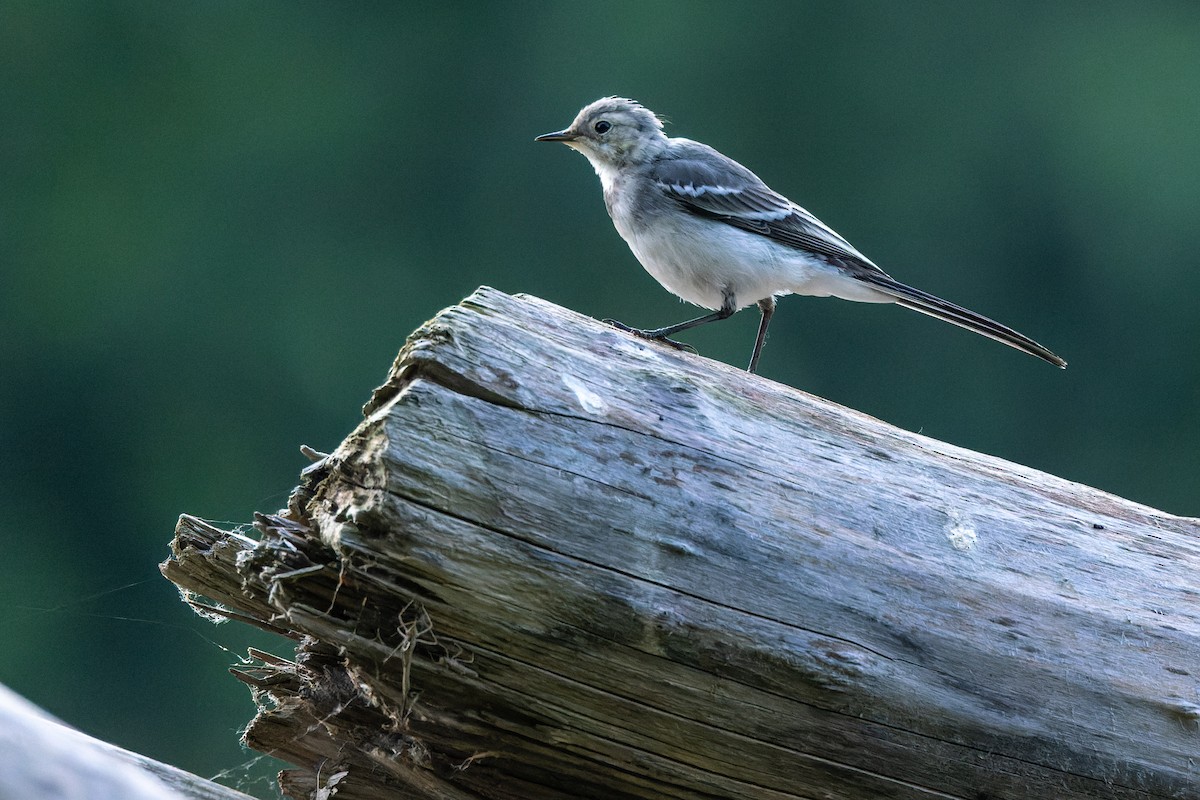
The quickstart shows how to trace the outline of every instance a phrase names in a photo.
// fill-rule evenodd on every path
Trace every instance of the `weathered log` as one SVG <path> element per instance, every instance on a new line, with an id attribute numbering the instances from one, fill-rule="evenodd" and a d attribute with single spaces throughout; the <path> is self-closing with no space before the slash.
<path id="1" fill-rule="evenodd" d="M 246 621 L 302 638 L 296 663 L 264 656 L 261 669 L 239 672 L 264 700 L 247 742 L 302 767 L 285 778 L 294 796 L 316 791 L 337 775 L 337 797 L 492 798 L 1200 798 L 1200 520 L 1175 517 L 1081 485 L 920 436 L 740 370 L 640 340 L 540 300 L 483 289 L 415 331 L 365 410 L 366 418 L 332 455 L 310 468 L 284 513 L 258 518 L 258 541 L 182 517 L 165 575 Z"/>
<path id="2" fill-rule="evenodd" d="M 0 800 L 254 800 L 251 796 L 94 738 L 63 724 L 5 687 L 0 686 Z"/>

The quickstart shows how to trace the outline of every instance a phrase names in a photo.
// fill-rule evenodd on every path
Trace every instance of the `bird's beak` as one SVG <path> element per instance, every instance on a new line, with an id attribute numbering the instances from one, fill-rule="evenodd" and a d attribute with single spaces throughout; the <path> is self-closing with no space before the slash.
<path id="1" fill-rule="evenodd" d="M 569 129 L 565 129 L 561 131 L 545 134 L 535 137 L 534 141 L 539 142 L 571 142 L 577 139 L 578 135 Z"/>

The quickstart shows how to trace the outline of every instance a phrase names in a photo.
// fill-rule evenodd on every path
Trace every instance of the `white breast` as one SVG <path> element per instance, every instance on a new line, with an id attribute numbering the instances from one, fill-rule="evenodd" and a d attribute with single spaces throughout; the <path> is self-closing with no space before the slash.
<path id="1" fill-rule="evenodd" d="M 691 304 L 714 310 L 722 307 L 726 292 L 732 292 L 739 309 L 772 296 L 792 293 L 872 301 L 891 300 L 816 258 L 762 236 L 716 221 L 697 217 L 681 209 L 676 212 L 643 213 L 641 219 L 634 219 L 635 195 L 623 182 L 629 179 L 611 165 L 588 156 L 604 187 L 606 202 L 616 228 L 647 272 L 669 291 Z"/>
<path id="2" fill-rule="evenodd" d="M 823 277 L 838 278 L 835 270 L 799 251 L 784 247 L 761 236 L 720 223 L 680 213 L 635 231 L 616 226 L 644 268 L 667 289 L 688 302 L 710 309 L 720 308 L 727 290 L 734 294 L 737 307 L 744 307 L 771 296 L 790 293 L 831 294 L 819 285 Z"/>

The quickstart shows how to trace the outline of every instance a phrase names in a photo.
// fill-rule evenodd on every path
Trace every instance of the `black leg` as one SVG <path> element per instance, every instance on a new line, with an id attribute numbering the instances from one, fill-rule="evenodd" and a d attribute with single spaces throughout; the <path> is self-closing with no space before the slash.
<path id="1" fill-rule="evenodd" d="M 747 370 L 750 374 L 756 372 L 762 349 L 764 345 L 768 327 L 776 305 L 773 295 L 757 302 L 762 315 L 759 328 L 751 360 Z"/>
<path id="2" fill-rule="evenodd" d="M 639 337 L 663 342 L 679 349 L 695 350 L 691 346 L 668 338 L 677 333 L 691 329 L 710 322 L 727 319 L 737 310 L 735 294 L 726 288 L 723 297 L 723 304 L 720 309 L 709 314 L 676 324 L 660 328 L 645 330 L 631 327 L 612 319 L 606 319 L 602 321 L 617 328 L 634 334 Z"/>

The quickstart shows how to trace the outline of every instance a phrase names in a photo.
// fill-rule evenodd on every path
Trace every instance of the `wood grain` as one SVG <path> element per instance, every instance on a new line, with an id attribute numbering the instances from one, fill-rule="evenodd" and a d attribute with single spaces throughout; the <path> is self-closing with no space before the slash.
<path id="1" fill-rule="evenodd" d="M 923 437 L 739 370 L 640 340 L 540 300 L 483 289 L 415 331 L 366 409 L 363 423 L 306 477 L 285 514 L 260 518 L 261 541 L 239 540 L 189 517 L 182 522 L 167 576 L 257 623 L 304 638 L 297 663 L 267 663 L 247 680 L 285 710 L 263 710 L 247 738 L 306 768 L 293 785 L 315 786 L 316 769 L 345 770 L 337 798 L 378 797 L 403 786 L 416 798 L 1200 798 L 1200 525 L 1068 481 Z"/>

